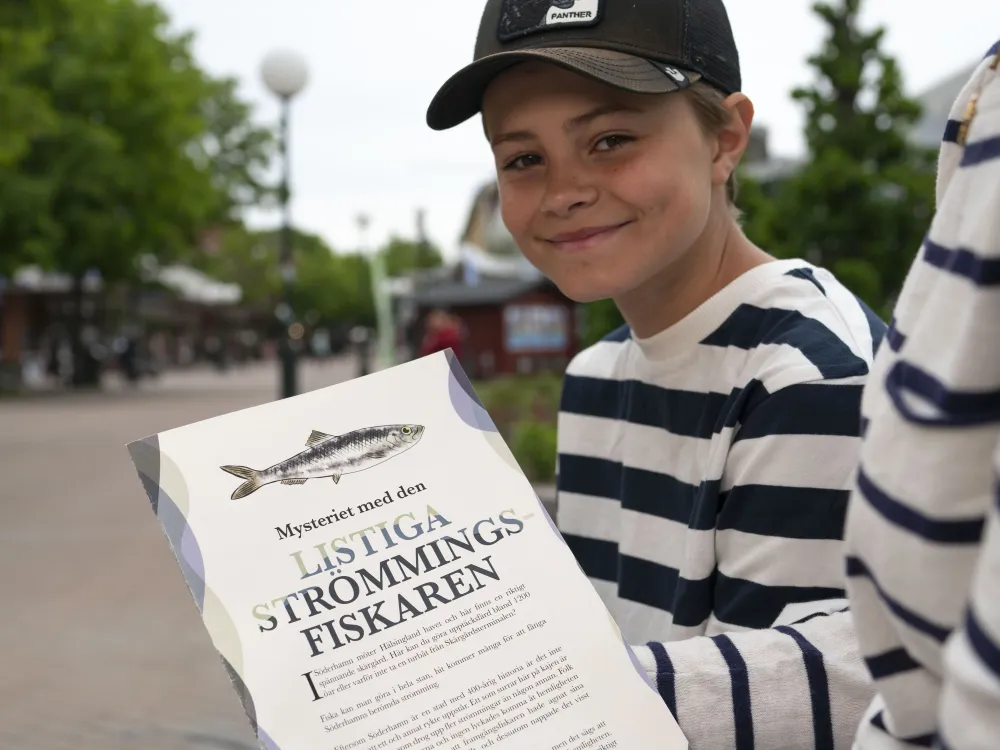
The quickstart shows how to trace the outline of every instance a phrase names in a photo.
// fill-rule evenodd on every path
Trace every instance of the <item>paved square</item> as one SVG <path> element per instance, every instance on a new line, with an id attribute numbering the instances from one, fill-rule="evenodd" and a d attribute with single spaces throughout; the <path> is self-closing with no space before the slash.
<path id="1" fill-rule="evenodd" d="M 127 442 L 167 429 L 275 399 L 277 392 L 277 365 L 255 365 L 223 375 L 210 371 L 171 374 L 135 392 L 92 394 L 55 394 L 0 401 L 0 749 L 9 750 L 248 750 L 258 746 L 141 488 L 126 451 Z M 355 376 L 353 361 L 335 360 L 325 365 L 309 364 L 303 368 L 303 389 L 316 388 Z"/>

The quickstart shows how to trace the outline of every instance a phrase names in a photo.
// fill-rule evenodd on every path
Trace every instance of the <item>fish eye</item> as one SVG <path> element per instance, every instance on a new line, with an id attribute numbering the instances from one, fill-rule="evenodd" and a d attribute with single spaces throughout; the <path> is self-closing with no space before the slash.
<path id="1" fill-rule="evenodd" d="M 411 428 L 407 426 L 403 426 L 401 429 L 402 434 L 407 435 L 411 434 Z"/>

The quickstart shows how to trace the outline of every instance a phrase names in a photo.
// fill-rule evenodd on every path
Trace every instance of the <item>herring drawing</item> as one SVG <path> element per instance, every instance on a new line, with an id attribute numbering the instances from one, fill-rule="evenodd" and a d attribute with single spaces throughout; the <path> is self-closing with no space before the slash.
<path id="1" fill-rule="evenodd" d="M 223 471 L 245 480 L 232 494 L 232 500 L 244 498 L 266 485 L 277 482 L 286 485 L 300 485 L 311 479 L 331 478 L 338 484 L 343 474 L 359 472 L 375 466 L 408 450 L 419 442 L 424 433 L 424 426 L 412 424 L 396 424 L 363 428 L 339 435 L 332 435 L 313 430 L 306 442 L 306 449 L 266 469 L 256 470 L 245 466 L 227 465 L 220 467 Z"/>

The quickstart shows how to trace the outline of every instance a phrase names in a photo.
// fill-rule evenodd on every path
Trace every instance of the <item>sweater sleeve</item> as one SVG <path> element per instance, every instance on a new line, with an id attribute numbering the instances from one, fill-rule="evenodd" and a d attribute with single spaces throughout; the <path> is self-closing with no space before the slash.
<path id="1" fill-rule="evenodd" d="M 936 735 L 950 748 L 998 748 L 1000 680 L 997 539 L 993 490 L 996 479 L 992 461 L 1000 438 L 1000 105 L 1000 50 L 997 46 L 977 68 L 952 106 L 939 158 L 937 211 L 896 304 L 892 331 L 878 357 L 862 408 L 869 421 L 846 527 L 847 585 L 860 648 L 879 692 L 858 732 L 858 750 L 931 747 Z"/>
<path id="2" fill-rule="evenodd" d="M 761 385 L 734 438 L 723 475 L 716 535 L 717 562 L 713 608 L 706 635 L 680 641 L 648 644 L 635 650 L 694 749 L 776 750 L 790 746 L 816 748 L 849 748 L 873 690 L 854 638 L 851 617 L 845 601 L 842 536 L 846 505 L 860 447 L 860 403 L 864 375 L 855 373 L 845 378 L 792 384 L 768 394 Z"/>
<path id="3" fill-rule="evenodd" d="M 962 623 L 956 630 L 946 647 L 944 677 L 938 722 L 938 739 L 941 747 L 953 750 L 995 750 L 1000 736 L 1000 582 L 1000 490 L 998 490 L 988 516 L 978 561 L 973 578 L 969 600 Z M 999 451 L 994 464 L 1000 464 Z"/>
<path id="4" fill-rule="evenodd" d="M 850 748 L 858 724 L 872 696 L 869 680 L 855 644 L 850 613 L 845 610 L 805 617 L 801 622 L 762 630 L 700 637 L 666 644 L 654 643 L 633 649 L 694 750 L 765 750 L 791 747 L 824 749 Z"/>

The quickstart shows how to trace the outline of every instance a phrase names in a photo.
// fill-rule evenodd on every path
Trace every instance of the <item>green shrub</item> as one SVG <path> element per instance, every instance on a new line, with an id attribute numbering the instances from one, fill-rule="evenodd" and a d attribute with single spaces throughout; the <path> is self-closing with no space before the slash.
<path id="1" fill-rule="evenodd" d="M 488 412 L 526 475 L 533 482 L 550 482 L 554 480 L 556 459 L 556 425 L 562 385 L 562 376 L 546 374 L 529 376 L 510 376 L 476 383 L 475 388 Z"/>
<path id="2" fill-rule="evenodd" d="M 625 322 L 614 302 L 609 299 L 604 299 L 584 305 L 584 322 L 583 344 L 589 346 L 599 341 L 605 336 L 621 326 Z"/>
<path id="3" fill-rule="evenodd" d="M 562 378 L 556 375 L 540 375 L 536 376 L 513 376 L 477 383 L 475 387 L 487 410 L 505 438 L 511 439 L 514 425 L 527 420 L 543 422 L 555 425 L 561 392 Z"/>
<path id="4" fill-rule="evenodd" d="M 522 470 L 531 482 L 553 482 L 555 474 L 557 446 L 555 425 L 533 421 L 523 421 L 514 425 L 510 447 Z"/>

